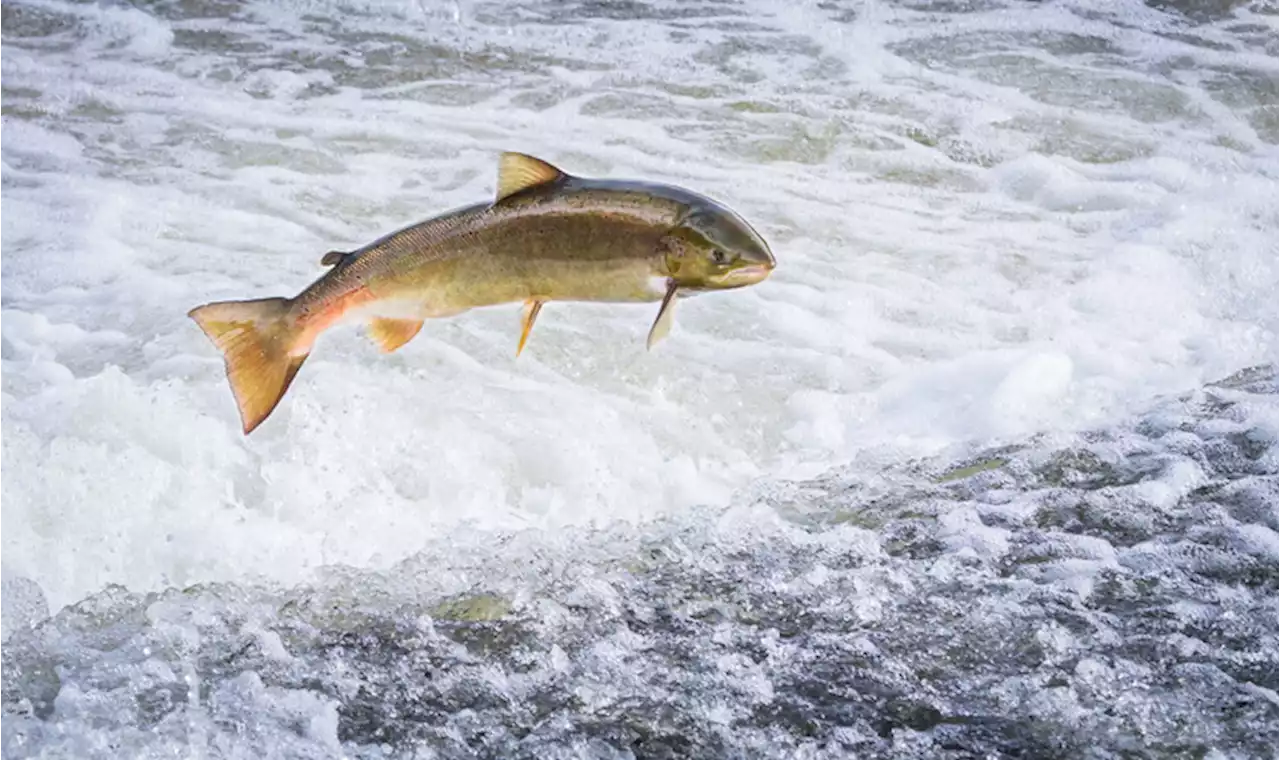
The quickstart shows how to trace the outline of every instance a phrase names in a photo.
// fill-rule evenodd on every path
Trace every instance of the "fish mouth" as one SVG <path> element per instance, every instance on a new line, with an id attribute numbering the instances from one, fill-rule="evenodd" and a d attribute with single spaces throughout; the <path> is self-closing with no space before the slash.
<path id="1" fill-rule="evenodd" d="M 741 287 L 753 285 L 763 281 L 769 277 L 775 267 L 772 263 L 766 262 L 765 263 L 751 264 L 740 267 L 724 274 L 720 279 L 720 283 L 725 287 Z"/>

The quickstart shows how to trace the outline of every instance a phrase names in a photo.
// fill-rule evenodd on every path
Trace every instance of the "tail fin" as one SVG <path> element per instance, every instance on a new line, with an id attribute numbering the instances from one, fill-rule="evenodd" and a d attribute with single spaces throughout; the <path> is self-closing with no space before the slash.
<path id="1" fill-rule="evenodd" d="M 297 330 L 287 317 L 291 301 L 284 297 L 257 300 L 216 302 L 197 307 L 188 313 L 223 354 L 227 374 L 241 417 L 244 434 L 249 434 L 269 416 L 285 393 L 310 351 L 297 355 L 292 354 Z"/>

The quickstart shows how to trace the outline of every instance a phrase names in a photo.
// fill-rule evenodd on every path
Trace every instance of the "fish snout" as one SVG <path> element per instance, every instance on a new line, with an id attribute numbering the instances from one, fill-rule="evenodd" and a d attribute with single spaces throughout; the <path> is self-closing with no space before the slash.
<path id="1" fill-rule="evenodd" d="M 772 252 L 767 246 L 763 246 L 762 248 L 749 258 L 750 266 L 763 271 L 765 277 L 776 268 L 776 260 Z"/>

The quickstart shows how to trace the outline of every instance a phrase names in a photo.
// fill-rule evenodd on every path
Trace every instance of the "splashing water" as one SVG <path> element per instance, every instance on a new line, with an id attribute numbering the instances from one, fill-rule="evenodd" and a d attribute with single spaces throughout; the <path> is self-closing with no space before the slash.
<path id="1" fill-rule="evenodd" d="M 376 756 L 629 757 L 778 755 L 941 756 L 1040 754 L 1267 756 L 1277 729 L 1277 28 L 1275 3 L 757 2 L 284 3 L 192 0 L 139 4 L 20 0 L 3 6 L 4 756 Z M 661 348 L 644 352 L 650 307 L 552 303 L 517 361 L 518 305 L 433 321 L 405 349 L 384 357 L 354 328 L 325 335 L 270 423 L 242 438 L 219 358 L 184 313 L 206 300 L 292 295 L 319 273 L 319 257 L 492 193 L 498 151 L 530 151 L 579 174 L 674 181 L 729 203 L 769 239 L 780 267 L 764 286 L 691 300 Z"/>

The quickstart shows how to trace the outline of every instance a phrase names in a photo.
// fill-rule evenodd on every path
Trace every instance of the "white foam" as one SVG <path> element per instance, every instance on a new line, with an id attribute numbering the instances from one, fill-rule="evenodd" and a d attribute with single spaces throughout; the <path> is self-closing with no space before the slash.
<path id="1" fill-rule="evenodd" d="M 50 613 L 47 602 L 39 585 L 31 579 L 5 574 L 0 584 L 0 599 L 4 600 L 0 616 L 3 626 L 0 630 L 0 640 L 8 639 L 11 633 L 25 629 L 44 620 Z"/>
<path id="2" fill-rule="evenodd" d="M 40 583 L 54 609 L 112 581 L 138 589 L 252 575 L 293 583 L 329 562 L 382 567 L 411 554 L 446 525 L 469 524 L 482 535 L 515 527 L 648 520 L 702 503 L 725 504 L 752 479 L 786 477 L 849 462 L 869 473 L 888 460 L 1107 422 L 1158 394 L 1190 387 L 1276 355 L 1276 148 L 1253 129 L 1249 108 L 1213 110 L 1209 65 L 1272 72 L 1274 58 L 1184 44 L 1155 34 L 1178 25 L 1136 1 L 1089 18 L 1064 7 L 950 15 L 872 6 L 850 24 L 761 0 L 747 9 L 770 33 L 735 28 L 593 18 L 570 25 L 487 19 L 478 9 L 391 2 L 351 16 L 351 3 L 253 4 L 229 23 L 227 47 L 196 42 L 211 22 L 43 0 L 38 7 L 73 18 L 84 39 L 70 50 L 6 39 L 5 86 L 40 92 L 11 99 L 45 114 L 6 116 L 4 150 L 4 569 Z M 517 362 L 518 304 L 433 322 L 401 352 L 385 358 L 354 328 L 323 336 L 279 410 L 249 439 L 242 438 L 219 357 L 184 313 L 205 300 L 294 294 L 320 273 L 319 257 L 493 192 L 496 154 L 505 148 L 532 151 L 579 173 L 676 181 L 729 202 L 768 237 L 780 263 L 773 279 L 752 289 L 688 300 L 660 351 L 643 350 L 653 306 L 550 304 Z M 1070 102 L 1015 77 L 974 45 L 1023 57 L 1052 74 L 1115 87 L 1105 98 Z M 957 513 L 951 541 L 984 555 L 1005 550 L 999 530 Z M 1043 30 L 1094 36 L 1115 47 L 1105 55 L 1054 51 L 1020 36 Z M 1174 500 L 1198 481 L 1187 472 L 1148 497 Z M 1197 65 L 1162 73 L 1161 64 L 1186 58 Z"/>

